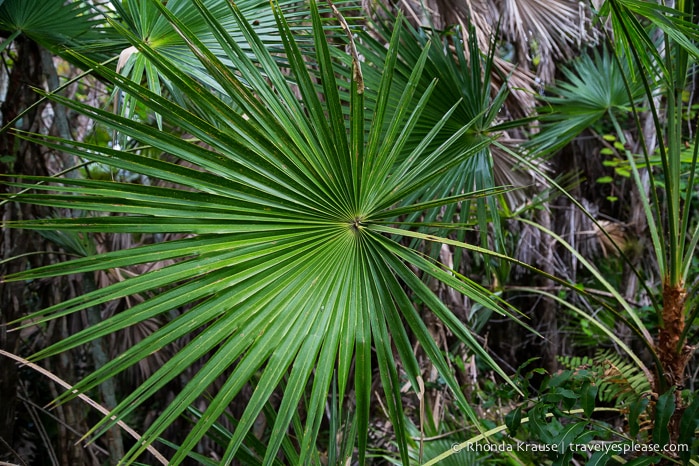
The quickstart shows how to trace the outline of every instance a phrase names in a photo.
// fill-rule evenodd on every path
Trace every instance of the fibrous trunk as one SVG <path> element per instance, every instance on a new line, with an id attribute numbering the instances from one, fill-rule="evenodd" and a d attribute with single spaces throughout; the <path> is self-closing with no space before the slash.
<path id="1" fill-rule="evenodd" d="M 675 444 L 679 434 L 679 421 L 684 410 L 681 395 L 681 389 L 684 385 L 685 377 L 684 373 L 688 362 L 692 354 L 692 348 L 681 340 L 685 325 L 685 315 L 686 289 L 681 285 L 674 285 L 665 283 L 663 291 L 663 309 L 662 314 L 663 324 L 658 335 L 657 352 L 663 368 L 663 374 L 659 374 L 659 378 L 656 382 L 656 391 L 663 391 L 668 389 L 675 390 L 675 400 L 676 408 L 669 425 L 670 434 Z M 663 385 L 668 387 L 663 389 Z"/>

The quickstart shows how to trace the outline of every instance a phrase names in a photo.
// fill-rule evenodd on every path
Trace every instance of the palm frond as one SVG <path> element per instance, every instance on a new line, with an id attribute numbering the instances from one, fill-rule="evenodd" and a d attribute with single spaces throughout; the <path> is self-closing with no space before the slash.
<path id="1" fill-rule="evenodd" d="M 630 80 L 631 74 L 625 63 L 617 61 L 612 53 L 605 48 L 601 52 L 594 50 L 591 55 L 584 55 L 577 59 L 568 67 L 561 68 L 564 79 L 549 88 L 546 96 L 541 97 L 541 131 L 533 137 L 529 144 L 534 150 L 549 152 L 559 149 L 585 130 L 592 127 L 610 115 L 629 115 L 634 107 L 642 104 L 645 95 L 642 82 Z M 629 91 L 626 87 L 627 83 L 631 86 Z"/>
<path id="2" fill-rule="evenodd" d="M 181 72 L 194 77 L 213 90 L 225 95 L 225 91 L 217 80 L 213 78 L 189 48 L 186 41 L 167 19 L 156 2 L 129 0 L 117 9 L 122 15 L 111 23 L 114 28 L 129 32 L 133 37 L 146 43 L 155 51 L 177 64 Z M 187 97 L 179 91 L 177 87 L 153 65 L 151 60 L 129 43 L 113 43 L 112 50 L 119 55 L 118 71 L 136 82 L 147 82 L 150 90 L 157 94 L 170 95 L 172 99 L 183 103 Z M 166 10 L 181 21 L 217 59 L 233 71 L 238 64 L 231 57 L 215 31 L 190 0 L 172 0 L 166 3 Z M 243 0 L 235 5 L 245 17 L 250 18 L 258 38 L 278 60 L 281 66 L 285 66 L 283 40 L 278 32 L 275 16 L 267 0 Z M 256 56 L 246 39 L 230 9 L 230 0 L 206 0 L 201 3 L 209 15 L 216 18 L 221 30 L 226 32 L 231 40 L 244 50 L 250 60 L 256 61 Z M 305 50 L 312 44 L 307 9 L 299 0 L 284 0 L 276 4 L 283 11 L 299 46 Z M 129 95 L 117 89 L 114 99 L 121 115 L 131 118 L 137 114 L 139 103 Z M 328 27 L 328 40 L 332 40 L 339 26 Z M 329 10 L 326 6 L 321 12 L 323 18 L 327 17 Z M 344 1 L 339 1 L 340 8 L 346 8 Z M 160 116 L 156 114 L 157 123 L 161 128 Z M 191 110 L 195 111 L 195 106 L 188 104 Z M 121 137 L 121 145 L 126 141 Z"/>
<path id="3" fill-rule="evenodd" d="M 374 369 L 380 374 L 384 400 L 404 462 L 408 461 L 399 366 L 416 391 L 419 369 L 406 330 L 407 326 L 438 369 L 462 410 L 477 427 L 480 422 L 467 402 L 442 353 L 411 301 L 417 298 L 494 371 L 508 379 L 466 327 L 422 281 L 422 274 L 432 276 L 496 313 L 509 314 L 500 301 L 468 278 L 451 274 L 400 241 L 400 235 L 412 236 L 409 229 L 394 229 L 390 238 L 382 224 L 391 219 L 390 211 L 483 148 L 481 143 L 465 145 L 463 137 L 478 121 L 465 121 L 449 139 L 436 141 L 455 109 L 450 109 L 414 145 L 410 131 L 427 109 L 432 85 L 416 96 L 417 105 L 393 107 L 384 93 L 394 93 L 392 79 L 402 27 L 397 27 L 389 45 L 382 79 L 370 99 L 379 103 L 373 113 L 366 112 L 355 73 L 335 74 L 339 64 L 332 58 L 318 7 L 310 3 L 316 64 L 305 63 L 294 32 L 278 6 L 272 10 L 288 62 L 283 66 L 236 4 L 228 5 L 237 33 L 232 35 L 201 0 L 192 2 L 225 57 L 221 58 L 169 8 L 153 2 L 217 88 L 182 70 L 180 62 L 123 27 L 115 26 L 184 99 L 174 102 L 105 66 L 90 62 L 90 66 L 164 121 L 191 135 L 188 139 L 160 131 L 146 123 L 53 95 L 55 100 L 144 145 L 188 162 L 188 167 L 131 151 L 29 135 L 25 137 L 89 160 L 170 183 L 172 187 L 102 180 L 35 179 L 52 183 L 18 197 L 30 203 L 91 212 L 83 216 L 2 224 L 5 228 L 137 234 L 179 232 L 187 237 L 99 255 L 4 278 L 18 280 L 169 260 L 171 264 L 91 292 L 29 316 L 38 323 L 140 293 L 149 298 L 36 354 L 35 358 L 47 357 L 178 309 L 178 315 L 81 381 L 75 388 L 85 392 L 188 335 L 187 343 L 119 404 L 91 433 L 99 434 L 130 414 L 196 361 L 205 360 L 200 369 L 157 418 L 122 461 L 132 463 L 219 380 L 223 380 L 181 445 L 171 453 L 170 465 L 180 464 L 208 433 L 250 382 L 255 389 L 227 444 L 221 462 L 228 463 L 238 456 L 258 415 L 270 409 L 273 393 L 284 393 L 274 415 L 263 463 L 272 465 L 280 451 L 293 464 L 310 464 L 329 393 L 333 373 L 337 373 L 338 398 L 343 399 L 354 382 L 358 462 L 365 462 Z M 400 93 L 400 102 L 412 102 L 430 50 L 426 47 Z M 431 199 L 430 209 L 455 202 L 452 196 Z M 286 439 L 291 425 L 304 440 L 293 446 Z M 316 72 L 321 76 L 322 99 L 315 83 Z M 303 423 L 298 424 L 298 409 L 306 411 Z M 345 117 L 344 105 L 350 104 L 350 117 Z"/>
<path id="4" fill-rule="evenodd" d="M 65 1 L 61 0 L 29 1 L 17 0 L 6 0 L 0 6 L 0 30 L 13 33 L 17 32 L 25 34 L 32 39 L 52 49 L 56 49 L 61 46 L 73 46 L 80 41 L 94 41 L 99 39 L 103 31 L 95 27 L 100 21 L 100 12 L 84 2 L 70 2 L 67 6 Z"/>
<path id="5" fill-rule="evenodd" d="M 495 38 L 490 36 L 484 47 L 474 27 L 455 27 L 446 32 L 414 28 L 406 23 L 405 34 L 412 39 L 403 42 L 394 77 L 397 86 L 403 86 L 423 55 L 422 48 L 430 44 L 423 76 L 417 84 L 418 91 L 428 88 L 436 77 L 437 84 L 419 124 L 413 128 L 411 147 L 415 145 L 450 111 L 439 140 L 445 139 L 469 124 L 469 129 L 450 147 L 455 153 L 467 147 L 481 146 L 481 150 L 460 164 L 442 173 L 425 190 L 415 191 L 404 202 L 412 204 L 474 191 L 490 190 L 497 186 L 512 187 L 501 195 L 475 199 L 429 211 L 422 220 L 426 226 L 422 231 L 430 231 L 427 225 L 440 226 L 430 230 L 438 236 L 454 234 L 461 240 L 465 240 L 465 232 L 443 228 L 451 222 L 480 230 L 480 244 L 500 252 L 504 250 L 503 230 L 500 220 L 501 202 L 507 202 L 510 209 L 522 203 L 526 195 L 524 189 L 535 184 L 538 178 L 533 171 L 520 169 L 518 161 L 508 153 L 493 148 L 492 141 L 505 136 L 497 128 L 507 112 L 501 112 L 509 96 L 510 86 L 508 77 L 497 73 L 496 49 Z M 383 20 L 374 20 L 372 32 L 362 35 L 361 52 L 369 66 L 366 76 L 367 87 L 377 87 L 374 83 L 380 75 L 371 71 L 379 68 L 386 51 L 379 44 L 386 41 L 395 27 L 385 14 Z M 406 218 L 406 222 L 416 222 L 422 212 L 416 212 Z M 434 258 L 443 250 L 436 244 L 431 253 Z M 500 87 L 492 80 L 495 75 L 506 83 Z M 509 271 L 503 263 L 499 275 L 503 278 Z M 458 268 L 460 255 L 456 250 L 455 255 Z M 380 37 L 378 44 L 374 37 Z M 493 275 L 489 269 L 486 275 Z M 367 99 L 368 106 L 373 104 Z"/>
<path id="6" fill-rule="evenodd" d="M 538 74 L 545 83 L 553 81 L 557 60 L 570 58 L 581 44 L 593 40 L 594 32 L 590 30 L 588 17 L 590 13 L 578 2 L 570 0 L 504 0 L 501 4 L 502 32 L 519 48 L 519 60 L 529 60 L 538 70 Z"/>

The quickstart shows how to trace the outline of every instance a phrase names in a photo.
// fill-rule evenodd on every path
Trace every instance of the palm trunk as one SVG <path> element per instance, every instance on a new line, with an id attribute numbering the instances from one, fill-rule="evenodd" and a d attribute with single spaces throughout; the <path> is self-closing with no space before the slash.
<path id="1" fill-rule="evenodd" d="M 38 96 L 30 86 L 41 86 L 42 72 L 39 47 L 31 41 L 18 38 L 15 43 L 17 58 L 8 76 L 7 92 L 0 109 L 3 117 L 2 125 L 6 124 L 35 102 Z M 7 455 L 14 456 L 12 447 L 15 428 L 17 401 L 18 376 L 16 364 L 7 358 L 0 358 L 0 440 L 0 460 Z M 0 155 L 13 156 L 14 160 L 0 159 L 0 173 L 6 174 L 13 173 L 20 175 L 45 175 L 45 168 L 42 162 L 43 158 L 31 145 L 21 142 L 9 132 L 0 136 Z M 4 283 L 0 281 L 0 349 L 17 354 L 19 341 L 17 332 L 8 332 L 6 324 L 21 317 L 26 309 L 24 301 L 25 287 L 22 283 Z M 0 257 L 3 261 L 35 250 L 38 240 L 37 235 L 18 230 L 5 229 L 0 240 Z M 37 213 L 35 208 L 26 205 L 21 207 L 11 202 L 0 203 L 0 216 L 3 222 L 20 219 L 34 218 Z M 0 262 L 0 277 L 25 270 L 30 259 L 24 258 L 6 262 Z M 37 112 L 33 111 L 22 118 L 22 129 L 30 131 L 37 121 Z M 0 184 L 0 194 L 6 195 L 11 192 L 8 186 Z"/>
<path id="2" fill-rule="evenodd" d="M 656 348 L 663 367 L 663 372 L 656 383 L 658 391 L 674 390 L 675 400 L 675 409 L 668 425 L 671 443 L 676 444 L 680 436 L 680 421 L 685 409 L 681 394 L 686 379 L 685 372 L 687 365 L 693 354 L 693 348 L 681 340 L 685 325 L 686 289 L 681 285 L 675 285 L 665 284 L 663 291 L 663 308 L 662 313 L 663 325 L 658 334 L 658 340 Z"/>
<path id="3" fill-rule="evenodd" d="M 659 331 L 657 348 L 660 360 L 665 370 L 664 377 L 670 386 L 683 386 L 684 372 L 691 352 L 687 354 L 688 348 L 679 348 L 681 336 L 685 326 L 684 314 L 686 299 L 686 291 L 683 286 L 665 284 L 663 292 L 663 307 L 662 314 L 663 326 Z"/>

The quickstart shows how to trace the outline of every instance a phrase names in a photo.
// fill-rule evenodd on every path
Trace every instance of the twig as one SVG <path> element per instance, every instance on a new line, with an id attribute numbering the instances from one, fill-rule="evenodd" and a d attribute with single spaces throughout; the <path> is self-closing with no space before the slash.
<path id="1" fill-rule="evenodd" d="M 67 390 L 71 391 L 79 398 L 93 408 L 106 416 L 110 416 L 110 411 L 83 393 L 79 393 L 73 389 L 73 386 L 49 371 L 17 355 L 1 350 L 0 355 L 4 356 L 19 362 L 22 366 L 26 366 L 42 374 Z M 142 436 L 122 421 L 118 420 L 116 424 L 133 437 L 140 444 Z M 168 462 L 166 458 L 151 445 L 146 448 L 161 464 L 167 466 Z M 115 416 L 111 416 L 111 420 L 115 420 Z"/>
<path id="2" fill-rule="evenodd" d="M 352 56 L 353 66 L 353 79 L 357 86 L 357 94 L 363 94 L 365 89 L 363 76 L 360 64 L 360 60 L 351 30 L 346 20 L 339 10 L 333 3 L 331 0 L 327 0 L 328 3 L 339 22 L 342 28 L 348 36 L 350 52 Z"/>

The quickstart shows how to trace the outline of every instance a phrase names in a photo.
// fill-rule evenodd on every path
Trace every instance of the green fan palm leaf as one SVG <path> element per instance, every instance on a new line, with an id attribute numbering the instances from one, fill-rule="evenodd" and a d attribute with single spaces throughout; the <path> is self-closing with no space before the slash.
<path id="1" fill-rule="evenodd" d="M 503 205 L 515 206 L 524 202 L 525 196 L 520 188 L 530 184 L 538 177 L 530 171 L 522 171 L 513 158 L 504 158 L 501 151 L 493 150 L 492 142 L 502 134 L 497 127 L 504 115 L 501 111 L 509 93 L 507 84 L 495 90 L 491 84 L 495 73 L 495 43 L 493 37 L 487 54 L 480 50 L 476 34 L 473 28 L 467 30 L 457 27 L 445 32 L 416 29 L 406 24 L 394 25 L 388 20 L 377 20 L 372 23 L 375 35 L 387 42 L 395 27 L 402 27 L 404 39 L 392 78 L 395 89 L 408 88 L 408 82 L 412 82 L 414 96 L 429 99 L 424 112 L 415 121 L 406 143 L 409 147 L 417 147 L 431 131 L 440 131 L 439 136 L 429 140 L 436 144 L 459 133 L 445 154 L 445 159 L 459 160 L 458 165 L 443 164 L 443 170 L 421 189 L 411 189 L 401 202 L 411 205 L 475 190 L 486 190 L 515 182 L 515 189 L 500 192 L 503 196 L 495 195 L 424 212 L 419 212 L 407 217 L 405 222 L 422 223 L 422 230 L 442 236 L 452 235 L 462 241 L 466 239 L 466 227 L 480 231 L 480 244 L 485 245 L 492 244 L 493 250 L 505 252 L 505 235 L 500 217 Z M 368 64 L 366 76 L 367 87 L 379 88 L 378 82 L 384 77 L 383 66 L 387 51 L 370 33 L 365 32 L 359 47 Z M 506 263 L 497 261 L 486 261 L 486 276 L 498 276 L 496 281 L 503 284 L 507 279 L 508 267 Z M 412 108 L 397 92 L 385 97 L 391 108 Z M 464 160 L 447 152 L 459 153 L 465 147 L 478 148 L 473 157 Z M 424 67 L 424 71 L 418 79 L 410 80 L 411 75 L 417 67 Z M 455 267 L 460 268 L 461 256 L 457 251 L 453 254 Z M 436 244 L 431 251 L 434 258 L 443 250 Z M 368 95 L 367 106 L 387 105 L 374 102 Z M 430 43 L 427 57 L 422 51 Z M 509 178 L 501 177 L 501 173 L 508 173 Z"/>
<path id="2" fill-rule="evenodd" d="M 36 354 L 35 359 L 51 356 L 153 317 L 177 312 L 169 322 L 77 383 L 74 390 L 86 391 L 185 337 L 189 341 L 91 431 L 99 435 L 149 401 L 162 388 L 200 360 L 200 368 L 122 460 L 131 464 L 198 400 L 208 395 L 208 405 L 179 447 L 171 455 L 170 464 L 180 464 L 216 424 L 247 385 L 255 388 L 222 456 L 225 463 L 237 457 L 258 415 L 269 409 L 271 395 L 282 392 L 262 462 L 271 465 L 280 450 L 295 464 L 311 463 L 334 373 L 340 400 L 353 388 L 356 398 L 356 429 L 360 463 L 365 461 L 374 369 L 379 369 L 384 401 L 405 461 L 408 453 L 401 397 L 401 369 L 416 391 L 420 372 L 407 332 L 413 334 L 451 389 L 459 406 L 477 426 L 478 422 L 441 352 L 411 300 L 417 298 L 492 369 L 507 379 L 468 329 L 421 280 L 424 273 L 441 281 L 495 312 L 509 314 L 499 301 L 477 283 L 454 274 L 399 241 L 411 231 L 383 226 L 406 209 L 405 200 L 481 150 L 486 141 L 453 149 L 472 125 L 468 121 L 447 138 L 437 140 L 451 113 L 451 109 L 415 144 L 409 134 L 427 107 L 430 87 L 417 98 L 417 106 L 392 107 L 388 98 L 401 28 L 397 28 L 388 49 L 386 76 L 370 98 L 379 103 L 371 114 L 366 111 L 357 69 L 350 81 L 339 79 L 316 4 L 311 9 L 321 98 L 314 67 L 304 60 L 295 33 L 277 6 L 273 12 L 292 76 L 285 73 L 241 10 L 230 4 L 230 14 L 247 45 L 243 48 L 200 0 L 195 2 L 200 20 L 209 28 L 226 59 L 222 61 L 186 22 L 158 2 L 152 2 L 224 95 L 207 87 L 202 80 L 181 72 L 180 64 L 115 23 L 115 27 L 185 99 L 173 103 L 158 93 L 94 62 L 91 66 L 138 102 L 192 137 L 185 139 L 140 122 L 56 96 L 51 97 L 139 143 L 189 164 L 185 166 L 140 153 L 33 136 L 26 137 L 94 162 L 172 183 L 173 187 L 95 180 L 34 178 L 36 191 L 16 196 L 21 201 L 81 212 L 80 216 L 2 224 L 7 227 L 135 234 L 179 232 L 188 237 L 84 258 L 3 278 L 19 280 L 121 267 L 170 259 L 176 262 L 51 307 L 29 317 L 36 324 L 137 294 L 145 300 Z M 402 92 L 402 102 L 412 102 L 427 54 L 426 48 Z M 468 199 L 468 194 L 431 199 L 412 208 L 434 208 Z M 302 440 L 293 447 L 286 439 L 291 425 Z M 222 380 L 216 393 L 206 393 L 215 381 Z M 304 422 L 298 424 L 298 409 L 305 410 Z M 182 102 L 195 102 L 196 112 Z"/>
<path id="3" fill-rule="evenodd" d="M 595 50 L 591 55 L 583 55 L 568 66 L 561 69 L 564 80 L 549 88 L 548 95 L 540 97 L 543 105 L 540 109 L 542 126 L 540 132 L 534 136 L 529 144 L 532 149 L 546 153 L 560 149 L 585 130 L 596 126 L 602 120 L 611 116 L 621 117 L 630 115 L 634 107 L 642 104 L 645 97 L 643 85 L 640 81 L 631 79 L 625 81 L 625 77 L 632 77 L 626 61 L 619 61 L 606 48 L 600 52 Z"/>
<path id="4" fill-rule="evenodd" d="M 189 0 L 171 0 L 162 4 L 149 1 L 128 0 L 124 2 L 112 1 L 112 6 L 119 16 L 116 20 L 110 18 L 111 26 L 134 35 L 172 63 L 176 63 L 178 71 L 194 77 L 207 86 L 225 95 L 227 91 L 221 81 L 212 76 L 190 47 L 171 21 L 174 16 L 204 45 L 209 52 L 220 60 L 231 70 L 239 66 L 238 60 L 231 57 L 227 50 L 231 42 L 242 48 L 247 56 L 254 62 L 257 58 L 254 43 L 248 41 L 245 33 L 229 7 L 230 0 L 204 0 L 197 5 Z M 153 63 L 151 57 L 122 40 L 100 48 L 119 55 L 118 71 L 136 82 L 147 82 L 150 90 L 158 94 L 164 93 L 182 104 L 188 97 Z M 237 9 L 254 23 L 256 41 L 278 54 L 271 58 L 283 64 L 282 53 L 284 49 L 277 27 L 275 16 L 267 0 L 244 0 L 236 3 Z M 308 32 L 308 13 L 302 2 L 295 0 L 276 2 L 283 9 L 295 32 Z M 129 94 L 119 92 L 116 97 L 121 114 L 130 118 L 136 117 L 139 102 Z M 297 35 L 298 42 L 306 47 L 312 43 L 310 38 L 301 40 L 302 35 Z M 218 28 L 210 28 L 207 17 L 216 18 Z M 222 42 L 216 29 L 224 32 L 226 40 Z M 155 113 L 156 119 L 161 124 L 160 114 Z M 202 8 L 207 14 L 201 14 Z"/>
<path id="5" fill-rule="evenodd" d="M 21 0 L 7 0 L 0 4 L 0 31 L 13 33 L 11 39 L 20 34 L 24 34 L 39 43 L 52 49 L 56 50 L 63 46 L 75 46 L 79 44 L 94 43 L 108 36 L 107 31 L 96 26 L 101 23 L 99 16 L 100 12 L 84 2 L 72 2 L 67 5 L 65 1 L 60 0 L 27 1 Z M 0 47 L 0 51 L 10 44 L 12 40 L 8 40 Z"/>

